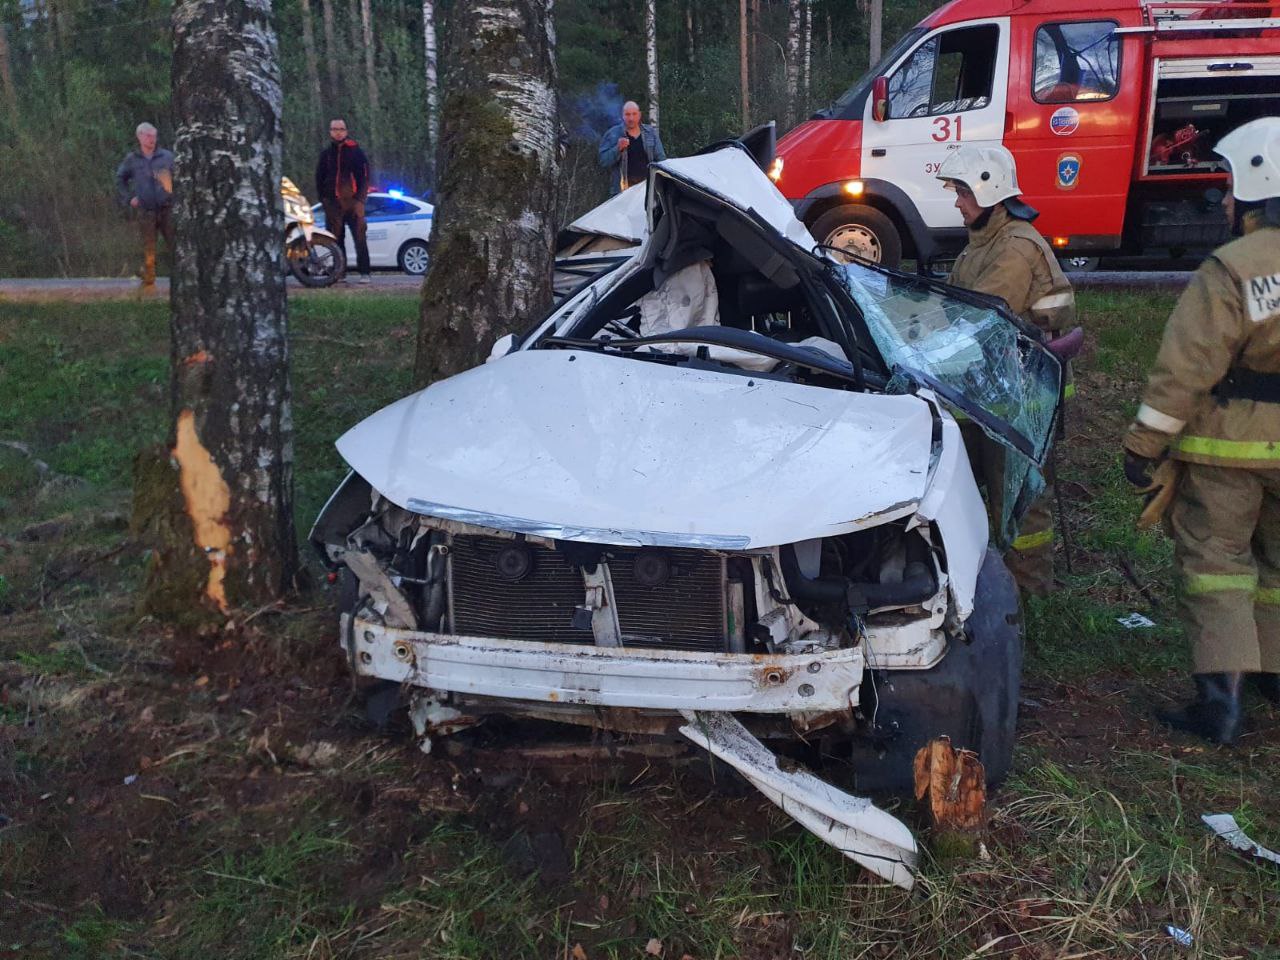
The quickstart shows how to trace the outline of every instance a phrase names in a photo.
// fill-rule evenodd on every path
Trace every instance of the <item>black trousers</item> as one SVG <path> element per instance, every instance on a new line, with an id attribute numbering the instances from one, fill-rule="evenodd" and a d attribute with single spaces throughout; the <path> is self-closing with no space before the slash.
<path id="1" fill-rule="evenodd" d="M 345 248 L 345 234 L 347 226 L 351 228 L 356 255 L 358 272 L 367 276 L 370 272 L 370 261 L 367 243 L 367 228 L 364 201 L 333 198 L 323 201 L 327 227 L 335 236 L 340 247 Z"/>

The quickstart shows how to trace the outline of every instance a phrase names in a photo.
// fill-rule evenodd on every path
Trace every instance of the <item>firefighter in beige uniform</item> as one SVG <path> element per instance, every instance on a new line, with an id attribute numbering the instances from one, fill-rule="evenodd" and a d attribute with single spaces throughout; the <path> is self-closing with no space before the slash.
<path id="1" fill-rule="evenodd" d="M 1168 518 L 1175 543 L 1175 562 L 1183 586 L 1182 615 L 1192 644 L 1197 697 L 1184 708 L 1159 714 L 1162 721 L 1220 743 L 1233 743 L 1241 726 L 1241 686 L 1244 674 L 1255 674 L 1262 694 L 1280 703 L 1280 490 L 1280 117 L 1249 122 L 1226 136 L 1214 149 L 1228 162 L 1232 178 L 1231 194 L 1224 206 L 1238 238 L 1215 251 L 1199 268 L 1171 315 L 1136 419 L 1124 440 L 1126 477 L 1137 486 L 1149 488 L 1152 467 L 1168 453 L 1184 467 Z"/>
<path id="2" fill-rule="evenodd" d="M 1075 296 L 1050 247 L 1030 223 L 1039 213 L 1020 199 L 1014 157 L 1005 147 L 963 147 L 951 152 L 936 176 L 957 193 L 956 204 L 969 231 L 969 242 L 956 261 L 950 276 L 950 284 L 1004 299 L 1013 313 L 1052 337 L 1075 324 Z M 1025 514 L 1006 560 L 1021 590 L 1042 596 L 1053 590 L 1053 545 L 1052 490 L 1049 486 Z M 983 475 L 992 516 L 998 516 L 1004 449 L 984 437 L 976 443 L 981 455 L 977 470 Z"/>

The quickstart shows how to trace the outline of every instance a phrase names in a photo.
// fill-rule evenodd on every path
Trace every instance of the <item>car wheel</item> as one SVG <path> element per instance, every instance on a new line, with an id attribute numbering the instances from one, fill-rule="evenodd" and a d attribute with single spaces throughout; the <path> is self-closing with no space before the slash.
<path id="1" fill-rule="evenodd" d="M 862 684 L 862 713 L 875 718 L 875 728 L 853 742 L 851 757 L 854 788 L 860 792 L 909 793 L 913 787 L 913 763 L 916 752 L 932 739 L 946 734 L 955 748 L 974 750 L 984 765 L 988 784 L 996 785 L 1007 776 L 1012 762 L 1023 653 L 1023 632 L 1017 587 L 999 554 L 989 549 L 977 581 L 973 613 L 965 625 L 965 637 L 952 639 L 941 661 L 928 671 L 878 671 Z"/>
<path id="2" fill-rule="evenodd" d="M 399 267 L 403 272 L 413 275 L 422 275 L 426 273 L 429 265 L 429 248 L 426 242 L 418 240 L 413 240 L 406 243 L 401 249 L 398 256 Z"/>
<path id="3" fill-rule="evenodd" d="M 847 204 L 832 209 L 817 218 L 810 229 L 814 237 L 822 244 L 890 268 L 898 268 L 902 257 L 902 245 L 900 235 L 892 220 L 880 210 L 864 204 Z"/>

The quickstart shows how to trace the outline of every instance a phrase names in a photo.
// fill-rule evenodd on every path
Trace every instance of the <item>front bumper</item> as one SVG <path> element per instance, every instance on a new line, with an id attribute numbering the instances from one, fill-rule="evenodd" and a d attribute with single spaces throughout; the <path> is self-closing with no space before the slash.
<path id="1" fill-rule="evenodd" d="M 585 646 L 430 633 L 389 627 L 358 615 L 342 615 L 342 643 L 356 674 L 445 691 L 536 702 L 664 710 L 696 710 L 779 714 L 844 710 L 856 705 L 864 668 L 862 650 L 855 648 L 800 655 L 711 653 L 693 651 Z"/>

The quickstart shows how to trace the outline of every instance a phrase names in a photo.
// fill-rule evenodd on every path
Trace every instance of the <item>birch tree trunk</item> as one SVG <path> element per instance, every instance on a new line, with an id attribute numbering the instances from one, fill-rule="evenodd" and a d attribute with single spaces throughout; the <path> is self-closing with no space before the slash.
<path id="1" fill-rule="evenodd" d="M 373 31 L 371 9 L 371 0 L 361 0 L 361 15 L 365 68 L 369 115 L 366 122 L 368 140 L 376 145 L 378 120 L 380 116 L 379 94 L 375 71 L 375 45 Z"/>
<path id="2" fill-rule="evenodd" d="M 796 121 L 798 92 L 798 81 L 801 57 L 801 27 L 802 17 L 801 0 L 789 0 L 789 10 L 786 53 L 786 74 L 788 126 L 794 125 Z"/>
<path id="3" fill-rule="evenodd" d="M 811 77 L 812 21 L 812 0 L 804 0 L 803 51 L 803 108 L 801 116 L 808 116 L 810 109 Z"/>
<path id="4" fill-rule="evenodd" d="M 489 0 L 484 4 L 455 4 L 446 23 L 438 198 L 429 272 L 424 282 L 414 377 L 420 386 L 483 363 L 494 338 L 527 326 L 550 306 L 558 143 L 555 43 L 551 0 Z"/>
<path id="5" fill-rule="evenodd" d="M 750 128 L 749 56 L 748 35 L 748 17 L 747 0 L 740 0 L 740 31 L 740 77 L 742 128 L 744 132 Z"/>
<path id="6" fill-rule="evenodd" d="M 328 102 L 336 107 L 340 94 L 338 83 L 338 67 L 339 57 L 335 35 L 335 26 L 333 8 L 333 0 L 321 0 L 324 35 L 325 39 L 325 53 L 329 88 L 327 94 Z"/>
<path id="7" fill-rule="evenodd" d="M 11 67 L 11 56 L 7 38 L 7 31 L 5 23 L 0 23 L 0 91 L 3 95 L 12 130 L 16 135 L 19 125 L 19 116 L 16 90 L 12 76 Z"/>
<path id="8" fill-rule="evenodd" d="M 656 0 L 646 0 L 646 59 L 648 79 L 648 108 L 649 122 L 655 126 L 659 126 L 659 103 L 658 62 L 656 20 Z"/>
<path id="9" fill-rule="evenodd" d="M 291 583 L 298 564 L 292 513 L 293 438 L 285 291 L 279 255 L 283 226 L 278 197 L 281 172 L 281 82 L 270 0 L 176 0 L 173 9 L 172 105 L 176 122 L 175 222 L 177 235 L 171 304 L 171 400 L 173 421 L 167 447 L 137 458 L 134 509 L 135 526 L 154 547 L 143 606 L 164 619 L 187 622 L 217 620 L 237 609 L 278 599 Z"/>
<path id="10" fill-rule="evenodd" d="M 311 115 L 309 119 L 313 124 L 317 122 L 323 100 L 320 83 L 317 54 L 314 35 L 310 0 L 300 0 L 300 13 L 302 21 L 302 35 L 308 80 Z"/>
<path id="11" fill-rule="evenodd" d="M 882 55 L 883 0 L 870 0 L 869 12 L 870 16 L 869 29 L 869 61 L 871 66 L 877 65 Z"/>
<path id="12" fill-rule="evenodd" d="M 423 0 L 422 5 L 423 34 L 424 38 L 425 83 L 429 148 L 433 157 L 437 153 L 439 146 L 439 112 L 437 67 L 438 63 L 435 19 L 434 0 Z M 431 165 L 434 172 L 435 161 Z"/>

